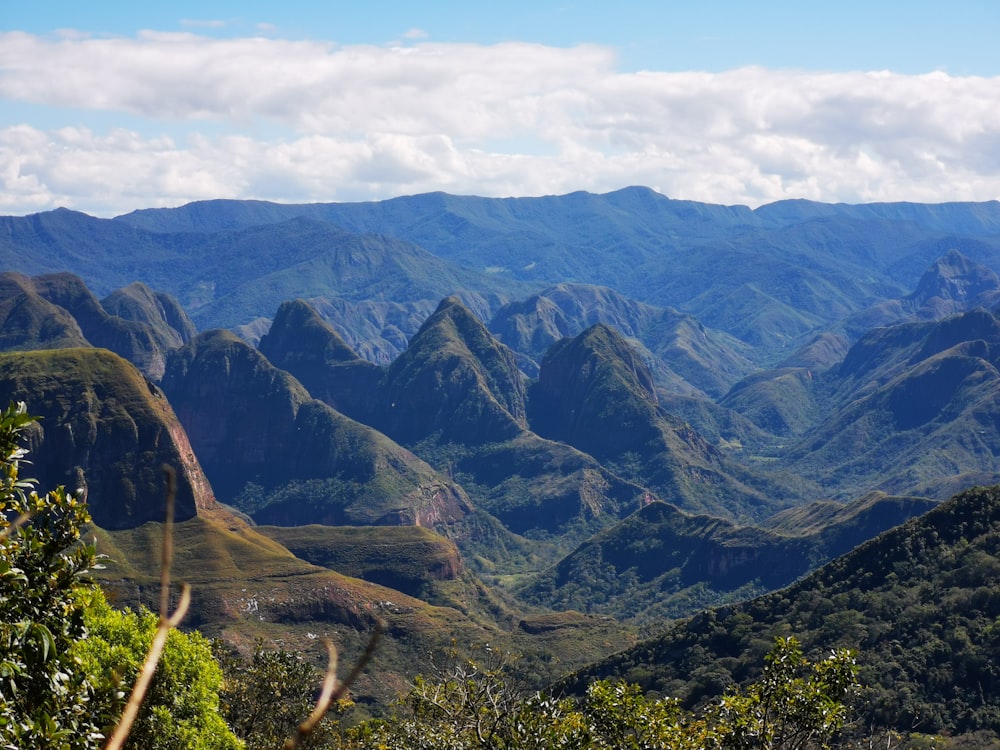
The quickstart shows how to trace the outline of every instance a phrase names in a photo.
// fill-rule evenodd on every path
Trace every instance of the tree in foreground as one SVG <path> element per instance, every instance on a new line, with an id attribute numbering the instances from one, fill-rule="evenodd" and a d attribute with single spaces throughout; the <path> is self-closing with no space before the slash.
<path id="1" fill-rule="evenodd" d="M 26 452 L 18 443 L 23 432 L 32 420 L 23 403 L 11 406 L 0 414 L 0 745 L 6 748 L 54 747 L 71 749 L 96 747 L 102 737 L 95 715 L 93 682 L 72 648 L 87 634 L 83 613 L 94 585 L 86 575 L 96 559 L 94 547 L 80 542 L 81 529 L 90 517 L 82 500 L 60 488 L 41 496 L 32 490 L 32 481 L 18 476 Z"/>
<path id="2" fill-rule="evenodd" d="M 185 633 L 173 628 L 169 635 L 155 675 L 124 747 L 138 750 L 238 750 L 242 745 L 219 713 L 219 692 L 222 682 L 222 670 L 212 654 L 209 642 L 198 632 Z M 112 728 L 121 714 L 125 695 L 137 677 L 157 628 L 159 616 L 145 609 L 138 611 L 112 609 L 99 589 L 94 595 L 85 617 L 89 637 L 77 647 L 76 654 L 93 675 L 107 727 Z"/>
<path id="3" fill-rule="evenodd" d="M 814 664 L 807 662 L 795 638 L 777 639 L 760 679 L 743 690 L 730 692 L 718 703 L 699 712 L 684 711 L 675 699 L 646 696 L 637 685 L 602 680 L 591 684 L 582 700 L 557 699 L 538 693 L 521 695 L 510 681 L 509 663 L 459 659 L 442 679 L 418 679 L 392 718 L 367 723 L 346 734 L 344 747 L 371 750 L 608 750 L 805 750 L 828 747 L 848 717 L 848 702 L 857 688 L 855 659 L 851 651 L 841 650 Z"/>
<path id="4" fill-rule="evenodd" d="M 313 708 L 320 677 L 316 669 L 299 653 L 266 647 L 263 641 L 258 641 L 252 656 L 247 660 L 219 641 L 213 643 L 213 650 L 225 676 L 220 692 L 220 709 L 227 723 L 246 744 L 247 750 L 275 750 L 283 745 Z M 304 750 L 329 747 L 335 724 L 332 718 L 324 718 L 317 727 L 299 746 Z"/>
<path id="5" fill-rule="evenodd" d="M 857 666 L 853 654 L 847 650 L 836 651 L 824 660 L 812 665 L 805 659 L 797 638 L 777 638 L 774 648 L 766 657 L 766 665 L 760 678 L 743 692 L 726 695 L 711 716 L 720 746 L 737 750 L 804 750 L 826 747 L 848 718 L 847 701 L 857 692 Z"/>
<path id="6" fill-rule="evenodd" d="M 41 496 L 32 489 L 34 482 L 19 475 L 27 452 L 18 444 L 33 419 L 22 402 L 0 412 L 0 748 L 22 750 L 29 748 L 57 748 L 61 750 L 89 750 L 100 746 L 110 728 L 117 724 L 129 689 L 157 629 L 158 617 L 150 613 L 117 612 L 109 607 L 98 585 L 87 575 L 97 559 L 94 547 L 81 541 L 82 530 L 91 520 L 83 500 L 59 488 Z M 218 715 L 218 691 L 223 677 L 206 640 L 196 633 L 187 635 L 174 630 L 169 633 L 166 647 L 127 746 L 147 750 L 227 750 L 242 746 Z"/>

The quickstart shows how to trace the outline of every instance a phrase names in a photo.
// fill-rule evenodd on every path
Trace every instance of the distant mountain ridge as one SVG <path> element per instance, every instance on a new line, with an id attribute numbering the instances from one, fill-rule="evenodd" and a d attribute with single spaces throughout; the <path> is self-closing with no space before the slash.
<path id="1" fill-rule="evenodd" d="M 772 363 L 786 350 L 846 317 L 912 291 L 925 267 L 952 248 L 980 264 L 1000 266 L 1000 203 L 830 205 L 792 201 L 751 209 L 672 200 L 645 188 L 633 187 L 602 195 L 583 193 L 537 198 L 495 199 L 437 193 L 369 203 L 284 205 L 254 201 L 204 201 L 173 209 L 142 210 L 107 221 L 62 209 L 26 217 L 0 217 L 0 266 L 29 275 L 59 271 L 75 272 L 102 295 L 138 279 L 178 297 L 201 327 L 244 325 L 273 313 L 280 303 L 294 298 L 431 304 L 455 293 L 484 321 L 505 304 L 566 281 L 609 287 L 638 302 L 676 309 L 753 346 L 754 361 Z M 373 340 L 372 358 L 385 345 Z M 390 358 L 401 349 L 389 343 Z"/>

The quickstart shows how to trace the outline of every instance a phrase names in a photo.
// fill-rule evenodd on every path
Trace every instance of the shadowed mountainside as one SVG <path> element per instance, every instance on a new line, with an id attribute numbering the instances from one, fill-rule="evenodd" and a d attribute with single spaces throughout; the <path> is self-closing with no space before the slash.
<path id="1" fill-rule="evenodd" d="M 96 524 L 113 529 L 131 527 L 151 520 L 162 521 L 166 485 L 162 467 L 165 463 L 177 469 L 176 518 L 194 517 L 197 508 L 212 507 L 216 500 L 181 426 L 162 392 L 126 361 L 106 350 L 83 348 L 0 354 L 0 401 L 26 401 L 29 412 L 42 418 L 30 432 L 31 473 L 45 487 L 64 485 L 71 490 L 83 488 Z"/>
<path id="2" fill-rule="evenodd" d="M 426 464 L 379 433 L 342 415 L 314 398 L 289 374 L 272 366 L 261 354 L 228 332 L 210 331 L 171 353 L 163 384 L 219 497 L 253 515 L 260 522 L 286 525 L 310 523 L 401 524 L 429 525 L 457 520 L 470 511 L 463 490 L 431 469 Z"/>
<path id="3" fill-rule="evenodd" d="M 737 465 L 704 440 L 693 428 L 660 408 L 649 370 L 620 335 L 600 323 L 571 339 L 563 339 L 550 349 L 542 364 L 537 382 L 532 386 L 530 402 L 530 424 L 542 436 L 572 445 L 587 453 L 623 477 L 649 488 L 660 497 L 686 510 L 701 511 L 728 518 L 763 518 L 797 498 L 793 491 Z"/>
<path id="4" fill-rule="evenodd" d="M 312 307 L 299 299 L 281 304 L 268 333 L 261 338 L 258 349 L 274 366 L 287 371 L 303 384 L 313 397 L 348 415 L 364 413 L 364 405 L 372 400 L 374 388 L 384 373 L 379 367 L 358 357 L 330 325 L 321 318 Z"/>
<path id="5" fill-rule="evenodd" d="M 808 474 L 841 496 L 863 489 L 876 489 L 895 494 L 915 494 L 944 499 L 936 482 L 949 489 L 949 478 L 967 474 L 968 485 L 1000 473 L 1000 436 L 992 418 L 1000 407 L 1000 376 L 997 369 L 1000 347 L 1000 323 L 990 312 L 976 310 L 935 322 L 903 324 L 873 331 L 852 347 L 840 366 L 822 378 L 823 398 L 834 405 L 819 424 L 804 434 L 788 452 L 783 463 L 795 472 Z"/>
<path id="6" fill-rule="evenodd" d="M 865 541 L 938 505 L 924 498 L 900 498 L 874 493 L 849 504 L 823 502 L 789 509 L 768 520 L 766 527 L 739 526 L 712 516 L 693 516 L 664 503 L 651 503 L 614 526 L 592 537 L 554 566 L 532 578 L 517 593 L 528 602 L 558 609 L 572 609 L 650 624 L 691 614 L 704 607 L 736 601 L 787 585 L 824 562 L 845 553 Z"/>
<path id="7" fill-rule="evenodd" d="M 487 326 L 504 344 L 534 361 L 540 361 L 551 346 L 563 338 L 576 336 L 592 325 L 600 323 L 614 329 L 630 340 L 631 346 L 645 351 L 645 359 L 658 383 L 670 391 L 720 396 L 734 383 L 753 369 L 743 343 L 719 331 L 709 331 L 692 316 L 630 300 L 606 287 L 576 284 L 559 284 L 527 299 L 508 303 L 497 312 Z"/>
<path id="8" fill-rule="evenodd" d="M 30 278 L 6 272 L 0 285 L 0 310 L 8 310 L 4 322 L 4 339 L 9 342 L 8 348 L 58 348 L 90 345 L 111 350 L 128 360 L 156 381 L 162 376 L 166 352 L 183 343 L 183 336 L 193 331 L 192 324 L 175 300 L 166 295 L 156 296 L 141 284 L 115 293 L 109 298 L 111 304 L 132 297 L 133 304 L 120 303 L 126 317 L 109 314 L 81 279 L 67 272 Z"/>
<path id="9" fill-rule="evenodd" d="M 38 293 L 31 279 L 13 272 L 0 273 L 0 350 L 7 351 L 82 347 L 89 345 L 78 324 L 70 313 L 45 299 Z"/>

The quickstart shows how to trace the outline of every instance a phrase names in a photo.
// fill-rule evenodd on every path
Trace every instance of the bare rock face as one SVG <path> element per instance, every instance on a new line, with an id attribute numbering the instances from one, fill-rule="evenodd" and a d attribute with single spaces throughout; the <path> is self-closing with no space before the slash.
<path id="1" fill-rule="evenodd" d="M 935 318 L 967 310 L 977 306 L 994 307 L 1000 297 L 1000 277 L 988 267 L 971 260 L 957 250 L 953 249 L 934 262 L 921 278 L 916 289 L 906 300 L 914 307 L 928 308 L 936 313 Z"/>
<path id="2" fill-rule="evenodd" d="M 25 401 L 30 413 L 41 417 L 30 436 L 30 475 L 38 480 L 40 491 L 60 485 L 85 492 L 95 524 L 106 529 L 120 529 L 163 520 L 166 488 L 163 465 L 174 467 L 177 476 L 175 516 L 179 521 L 195 516 L 199 509 L 215 506 L 214 495 L 183 430 L 162 392 L 122 358 L 106 350 L 80 348 L 0 354 L 0 401 Z"/>

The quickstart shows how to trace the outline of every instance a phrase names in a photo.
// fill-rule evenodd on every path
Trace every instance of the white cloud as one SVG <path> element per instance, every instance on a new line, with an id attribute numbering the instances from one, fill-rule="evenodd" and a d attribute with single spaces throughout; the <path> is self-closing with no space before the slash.
<path id="1" fill-rule="evenodd" d="M 290 201 L 357 200 L 434 190 L 489 195 L 527 195 L 587 190 L 599 192 L 631 184 L 654 185 L 672 197 L 752 205 L 787 197 L 856 202 L 879 200 L 982 200 L 1000 197 L 1000 79 L 872 72 L 824 73 L 747 68 L 725 72 L 619 72 L 612 50 L 594 45 L 560 48 L 521 43 L 490 45 L 421 43 L 383 47 L 260 38 L 213 39 L 186 33 L 143 32 L 136 38 L 39 37 L 15 32 L 0 35 L 0 101 L 35 104 L 64 115 L 69 127 L 52 128 L 25 122 L 0 130 L 0 213 L 20 213 L 64 205 L 103 215 L 209 197 L 240 197 Z M 117 114 L 133 129 L 106 128 Z"/>
<path id="2" fill-rule="evenodd" d="M 228 22 L 223 20 L 213 19 L 200 20 L 198 19 L 181 19 L 180 24 L 182 27 L 189 28 L 212 28 L 214 29 L 227 27 Z"/>

